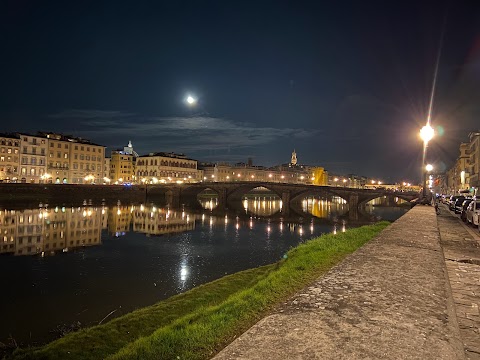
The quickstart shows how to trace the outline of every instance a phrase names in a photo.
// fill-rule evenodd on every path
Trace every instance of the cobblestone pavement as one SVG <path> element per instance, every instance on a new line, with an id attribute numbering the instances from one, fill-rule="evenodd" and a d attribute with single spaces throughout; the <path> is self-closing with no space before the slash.
<path id="1" fill-rule="evenodd" d="M 467 259 L 467 252 L 462 249 L 466 243 L 467 235 L 456 236 L 458 229 L 450 230 L 450 225 L 455 223 L 448 213 L 437 217 L 432 206 L 417 206 L 385 229 L 379 236 L 348 257 L 308 287 L 297 293 L 289 300 L 240 336 L 216 356 L 215 360 L 238 359 L 434 359 L 466 359 L 462 342 L 438 228 L 438 221 L 445 222 L 449 237 L 445 236 L 445 254 L 454 259 Z M 473 306 L 463 280 L 468 278 L 465 267 L 473 265 L 465 262 L 451 261 L 458 267 L 460 283 L 451 282 L 455 292 L 464 293 L 462 308 L 458 306 L 460 317 L 463 313 L 462 331 L 468 331 L 472 336 L 471 342 L 466 343 L 469 358 L 474 359 L 476 346 L 473 337 L 475 333 L 472 319 L 478 309 Z M 469 240 L 469 249 L 476 249 Z M 475 275 L 469 281 L 475 282 Z"/>
<path id="2" fill-rule="evenodd" d="M 476 360 L 480 360 L 480 315 L 479 311 L 480 303 L 480 234 L 477 229 L 466 225 L 444 205 L 439 206 L 440 213 L 437 218 L 441 241 L 443 249 L 454 302 L 456 310 L 457 319 L 460 329 L 460 333 L 464 346 L 467 359 Z"/>

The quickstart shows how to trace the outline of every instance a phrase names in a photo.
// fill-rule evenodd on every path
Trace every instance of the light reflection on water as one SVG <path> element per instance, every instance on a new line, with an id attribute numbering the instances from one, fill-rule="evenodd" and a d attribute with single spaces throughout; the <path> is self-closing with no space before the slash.
<path id="1" fill-rule="evenodd" d="M 2 278 L 2 293 L 11 295 L 0 297 L 1 320 L 0 341 L 4 341 L 11 335 L 19 342 L 25 344 L 49 340 L 57 335 L 49 333 L 61 324 L 69 325 L 78 321 L 85 326 L 97 323 L 114 309 L 116 317 L 139 307 L 145 306 L 234 272 L 279 261 L 287 251 L 301 242 L 324 233 L 344 231 L 350 226 L 346 220 L 326 221 L 315 218 L 301 220 L 271 219 L 260 217 L 278 214 L 282 207 L 280 199 L 259 198 L 244 200 L 244 213 L 214 215 L 212 198 L 207 205 L 207 210 L 197 213 L 158 207 L 152 204 L 105 206 L 55 207 L 0 211 L 0 272 L 7 275 Z M 304 209 L 316 216 L 331 219 L 345 213 L 345 204 L 307 198 Z"/>

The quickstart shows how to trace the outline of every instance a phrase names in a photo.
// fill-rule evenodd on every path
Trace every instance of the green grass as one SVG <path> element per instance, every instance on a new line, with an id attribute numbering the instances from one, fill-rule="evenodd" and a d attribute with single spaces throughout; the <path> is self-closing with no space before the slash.
<path id="1" fill-rule="evenodd" d="M 279 263 L 234 274 L 176 296 L 149 307 L 138 310 L 102 325 L 79 331 L 39 348 L 17 350 L 11 358 L 18 359 L 208 359 L 235 337 L 239 335 L 274 307 L 297 291 L 308 285 L 338 262 L 371 239 L 387 226 L 387 221 L 350 230 L 344 233 L 325 235 L 302 244 L 288 252 L 288 257 Z"/>

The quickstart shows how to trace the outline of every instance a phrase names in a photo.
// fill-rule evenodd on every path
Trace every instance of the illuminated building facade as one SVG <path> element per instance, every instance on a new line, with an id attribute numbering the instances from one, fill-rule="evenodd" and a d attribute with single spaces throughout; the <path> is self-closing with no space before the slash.
<path id="1" fill-rule="evenodd" d="M 479 194 L 480 182 L 480 131 L 479 131 L 469 133 L 469 147 L 467 153 L 469 157 L 468 162 L 468 171 L 470 176 L 469 181 L 474 194 L 477 195 Z"/>
<path id="2" fill-rule="evenodd" d="M 203 182 L 242 182 L 246 181 L 265 182 L 279 183 L 302 184 L 310 184 L 315 183 L 315 175 L 320 175 L 314 167 L 284 165 L 268 168 L 260 166 L 255 166 L 242 163 L 231 165 L 223 163 L 217 164 L 202 164 L 202 168 L 204 172 Z M 325 181 L 323 174 L 318 179 L 318 183 Z"/>
<path id="3" fill-rule="evenodd" d="M 203 171 L 198 169 L 197 164 L 197 160 L 190 159 L 181 154 L 167 153 L 151 153 L 147 155 L 140 156 L 135 159 L 135 174 L 137 183 L 146 183 L 150 184 L 155 183 L 171 183 L 194 182 L 200 182 L 202 179 Z"/>
<path id="4" fill-rule="evenodd" d="M 103 183 L 104 174 L 103 170 L 105 150 L 104 146 L 94 144 L 87 140 L 53 133 L 44 133 L 40 132 L 36 136 L 20 133 L 10 136 L 0 136 L 0 151 L 5 151 L 0 153 L 0 180 L 11 182 L 38 183 L 74 183 L 78 184 L 89 183 Z"/>
<path id="5" fill-rule="evenodd" d="M 108 177 L 111 183 L 117 184 L 126 183 L 130 183 L 134 182 L 134 156 L 123 151 L 117 150 L 119 151 L 112 151 L 111 155 L 110 164 L 110 172 Z"/>
<path id="6" fill-rule="evenodd" d="M 20 162 L 19 166 L 20 170 L 19 177 L 19 182 L 34 183 L 39 183 L 44 182 L 45 178 L 44 176 L 47 172 L 46 160 L 47 158 L 47 141 L 44 137 L 34 136 L 26 134 L 19 134 L 20 140 Z"/>
<path id="7" fill-rule="evenodd" d="M 3 182 L 18 181 L 19 171 L 20 147 L 20 139 L 18 135 L 10 134 L 0 134 L 0 181 Z"/>

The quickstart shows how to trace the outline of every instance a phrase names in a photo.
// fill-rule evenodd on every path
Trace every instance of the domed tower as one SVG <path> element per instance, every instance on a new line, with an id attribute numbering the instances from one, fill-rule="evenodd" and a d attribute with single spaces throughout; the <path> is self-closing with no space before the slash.
<path id="1" fill-rule="evenodd" d="M 295 150 L 295 148 L 292 153 L 291 160 L 291 165 L 295 166 L 297 163 L 297 156 Z"/>

